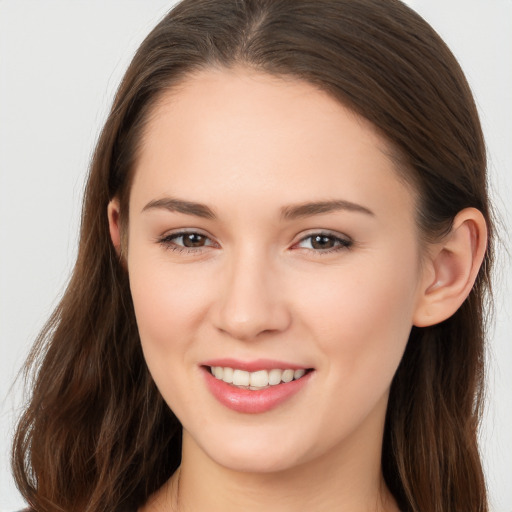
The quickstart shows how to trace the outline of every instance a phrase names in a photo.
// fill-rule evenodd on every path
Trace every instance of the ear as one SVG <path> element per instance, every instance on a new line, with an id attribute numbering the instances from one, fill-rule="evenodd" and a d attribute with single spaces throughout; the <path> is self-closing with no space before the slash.
<path id="1" fill-rule="evenodd" d="M 109 202 L 107 210 L 108 219 L 110 235 L 113 245 L 119 257 L 121 256 L 121 242 L 120 219 L 120 204 L 118 199 L 114 198 Z"/>
<path id="2" fill-rule="evenodd" d="M 425 265 L 424 277 L 413 320 L 414 326 L 423 327 L 432 325 L 442 322 L 454 314 L 462 304 L 471 291 L 484 257 L 487 245 L 487 228 L 485 220 L 481 212 L 474 208 L 466 208 L 456 215 L 450 233 L 444 237 L 442 241 L 433 245 L 432 250 Z"/>

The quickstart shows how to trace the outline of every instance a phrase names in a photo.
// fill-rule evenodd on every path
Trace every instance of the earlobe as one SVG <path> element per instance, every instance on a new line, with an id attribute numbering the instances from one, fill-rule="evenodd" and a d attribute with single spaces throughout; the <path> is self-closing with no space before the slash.
<path id="1" fill-rule="evenodd" d="M 414 326 L 423 327 L 432 325 L 442 322 L 454 314 L 460 307 L 471 291 L 484 257 L 487 245 L 487 228 L 485 220 L 481 212 L 474 208 L 466 208 L 457 214 L 450 232 L 442 241 L 435 245 L 435 249 L 428 262 L 429 272 L 425 273 L 426 279 L 422 284 L 421 295 L 419 299 L 413 320 Z"/>
<path id="2" fill-rule="evenodd" d="M 121 243 L 120 220 L 120 205 L 118 199 L 114 198 L 109 202 L 107 210 L 109 229 L 111 240 L 116 251 L 119 257 L 121 255 Z"/>

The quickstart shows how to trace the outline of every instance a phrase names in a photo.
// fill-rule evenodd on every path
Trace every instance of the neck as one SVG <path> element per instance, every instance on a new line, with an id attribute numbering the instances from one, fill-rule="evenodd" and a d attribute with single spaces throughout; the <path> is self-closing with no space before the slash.
<path id="1" fill-rule="evenodd" d="M 192 512 L 206 510 L 213 512 L 233 512 L 241 510 L 248 512 L 259 512 L 263 510 L 271 510 L 275 512 L 290 512 L 298 510 L 307 510 L 311 512 L 330 512 L 334 510 L 349 510 L 353 512 L 372 512 L 394 510 L 393 501 L 385 485 L 380 471 L 365 471 L 357 464 L 338 465 L 328 464 L 323 460 L 315 460 L 285 471 L 266 473 L 244 473 L 217 466 L 214 462 L 201 466 L 204 472 L 198 473 L 195 465 L 182 464 L 179 489 L 179 502 L 188 507 L 178 508 L 179 512 Z"/>
<path id="2" fill-rule="evenodd" d="M 147 512 L 194 512 L 208 510 L 212 512 L 254 512 L 264 510 L 276 512 L 294 512 L 301 509 L 310 512 L 330 512 L 334 510 L 346 510 L 352 512 L 397 512 L 398 508 L 383 480 L 380 459 L 382 441 L 377 435 L 369 442 L 364 432 L 356 432 L 353 439 L 318 458 L 282 471 L 256 473 L 236 471 L 217 464 L 199 447 L 188 433 L 184 430 L 182 466 L 164 487 L 154 496 L 142 511 Z"/>

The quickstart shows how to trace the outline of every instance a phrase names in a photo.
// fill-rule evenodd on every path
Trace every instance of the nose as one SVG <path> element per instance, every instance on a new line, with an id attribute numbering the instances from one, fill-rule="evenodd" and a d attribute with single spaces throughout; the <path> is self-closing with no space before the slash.
<path id="1" fill-rule="evenodd" d="M 278 270 L 257 250 L 249 254 L 233 256 L 230 262 L 226 264 L 225 271 L 219 277 L 221 281 L 215 307 L 214 320 L 217 329 L 239 340 L 254 340 L 263 334 L 276 333 L 286 330 L 291 322 L 291 315 L 285 296 Z"/>

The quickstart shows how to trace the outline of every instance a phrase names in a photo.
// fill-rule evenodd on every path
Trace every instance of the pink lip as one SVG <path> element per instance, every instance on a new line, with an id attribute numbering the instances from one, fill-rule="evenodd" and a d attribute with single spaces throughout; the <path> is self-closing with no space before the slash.
<path id="1" fill-rule="evenodd" d="M 203 366 L 209 366 L 228 367 L 242 370 L 250 372 L 253 372 L 261 370 L 282 369 L 282 370 L 289 369 L 297 370 L 298 369 L 307 369 L 307 367 L 286 362 L 266 359 L 261 359 L 250 361 L 242 361 L 229 358 L 223 358 L 221 359 L 211 359 L 200 364 Z"/>
<path id="2" fill-rule="evenodd" d="M 313 372 L 308 372 L 301 378 L 287 383 L 283 383 L 260 390 L 251 390 L 237 387 L 227 383 L 214 377 L 207 368 L 203 368 L 207 386 L 214 397 L 222 404 L 230 409 L 241 413 L 254 414 L 267 412 L 283 403 L 301 390 L 308 382 Z M 234 367 L 227 364 L 226 365 L 216 364 L 215 366 L 223 366 Z M 291 367 L 285 366 L 284 369 Z M 235 368 L 241 368 L 235 365 Z M 283 368 L 281 365 L 277 368 Z"/>

